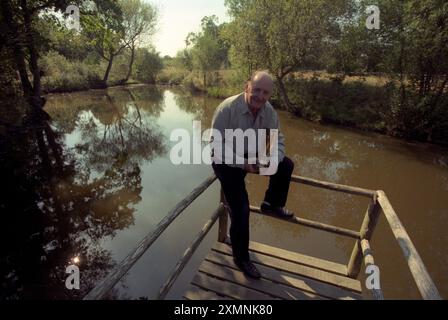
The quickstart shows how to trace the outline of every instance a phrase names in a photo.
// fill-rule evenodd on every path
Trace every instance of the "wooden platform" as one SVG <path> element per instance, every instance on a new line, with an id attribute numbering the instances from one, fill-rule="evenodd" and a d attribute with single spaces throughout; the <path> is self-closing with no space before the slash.
<path id="1" fill-rule="evenodd" d="M 195 300 L 214 300 L 218 299 L 257 300 L 287 299 L 298 300 L 313 300 L 342 299 L 347 300 L 362 299 L 360 282 L 346 276 L 347 272 L 346 266 L 332 262 L 296 253 L 255 242 L 250 242 L 250 253 L 251 259 L 262 274 L 262 278 L 258 280 L 247 278 L 236 266 L 233 261 L 231 247 L 225 243 L 216 242 L 211 251 L 206 257 L 200 266 L 188 289 L 184 294 L 184 299 Z"/>
<path id="2" fill-rule="evenodd" d="M 286 219 L 273 216 L 284 221 L 351 238 L 356 240 L 347 265 L 339 264 L 254 242 L 250 242 L 250 255 L 262 274 L 262 278 L 258 280 L 246 278 L 234 264 L 230 247 L 224 243 L 228 234 L 228 225 L 229 211 L 222 189 L 220 203 L 186 250 L 160 289 L 156 299 L 164 299 L 204 238 L 218 220 L 219 221 L 217 242 L 200 266 L 189 288 L 184 294 L 184 299 L 348 299 L 373 298 L 379 300 L 385 300 L 381 289 L 367 290 L 361 294 L 361 283 L 357 280 L 363 264 L 367 267 L 375 264 L 370 241 L 381 212 L 383 212 L 407 262 L 410 271 L 422 297 L 427 300 L 443 300 L 421 259 L 421 258 L 383 190 L 372 190 L 339 184 L 293 175 L 290 181 L 329 190 L 362 196 L 370 199 L 360 230 L 356 231 L 297 217 Z M 218 178 L 213 174 L 205 180 L 172 208 L 153 230 L 147 234 L 119 264 L 116 268 L 82 299 L 86 300 L 98 300 L 107 298 L 109 293 L 177 217 Z M 258 207 L 250 206 L 250 211 L 262 213 Z"/>

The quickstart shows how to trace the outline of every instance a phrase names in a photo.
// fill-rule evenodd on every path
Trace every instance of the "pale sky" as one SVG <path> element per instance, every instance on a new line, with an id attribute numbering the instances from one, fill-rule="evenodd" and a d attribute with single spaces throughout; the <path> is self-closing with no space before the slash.
<path id="1" fill-rule="evenodd" d="M 144 0 L 154 5 L 159 9 L 159 22 L 157 27 L 158 31 L 154 36 L 152 42 L 156 49 L 162 56 L 167 55 L 174 56 L 177 52 L 185 47 L 185 39 L 190 31 L 196 32 L 200 30 L 200 25 L 201 19 L 205 16 L 215 15 L 219 18 L 219 23 L 229 21 L 224 4 L 224 0 Z"/>

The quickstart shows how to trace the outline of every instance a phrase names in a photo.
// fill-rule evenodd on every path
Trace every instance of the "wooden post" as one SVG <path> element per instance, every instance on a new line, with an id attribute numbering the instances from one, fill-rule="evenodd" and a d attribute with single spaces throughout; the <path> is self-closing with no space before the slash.
<path id="1" fill-rule="evenodd" d="M 219 216 L 219 223 L 218 238 L 218 242 L 224 243 L 225 242 L 227 237 L 228 223 L 228 216 L 229 212 L 228 211 L 228 207 L 223 190 L 221 187 L 220 196 L 220 203 L 224 204 L 223 205 L 223 208 Z"/>
<path id="2" fill-rule="evenodd" d="M 364 261 L 366 268 L 371 265 L 375 265 L 375 264 L 372 252 L 369 241 L 365 239 L 364 238 L 361 242 L 362 252 L 364 257 Z M 372 289 L 371 288 L 373 297 L 377 300 L 384 300 L 384 296 L 382 290 L 380 289 Z"/>
<path id="3" fill-rule="evenodd" d="M 360 231 L 360 238 L 361 240 L 365 239 L 370 241 L 375 227 L 379 218 L 380 211 L 380 207 L 377 201 L 377 196 L 375 195 L 372 201 L 369 205 L 362 224 Z M 347 268 L 347 275 L 351 278 L 355 279 L 358 277 L 361 267 L 363 259 L 363 256 L 360 239 L 355 244 Z"/>

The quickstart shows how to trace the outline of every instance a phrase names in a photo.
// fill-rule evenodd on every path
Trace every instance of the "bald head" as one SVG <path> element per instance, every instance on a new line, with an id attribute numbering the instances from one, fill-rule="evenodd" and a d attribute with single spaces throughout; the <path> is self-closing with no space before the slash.
<path id="1" fill-rule="evenodd" d="M 269 82 L 273 85 L 274 83 L 272 75 L 267 71 L 255 71 L 252 75 L 250 79 L 250 82 L 260 81 L 264 81 Z"/>
<path id="2" fill-rule="evenodd" d="M 262 71 L 258 70 L 260 71 L 255 71 L 250 78 L 250 81 L 257 81 L 262 80 L 260 79 L 271 81 L 273 85 L 274 83 L 274 79 L 271 74 L 267 71 L 263 70 Z"/>
<path id="3" fill-rule="evenodd" d="M 266 71 L 256 71 L 248 82 L 246 86 L 245 95 L 246 93 L 246 101 L 251 109 L 255 111 L 258 110 L 265 105 L 265 104 L 270 98 L 272 94 L 274 85 L 273 77 Z"/>

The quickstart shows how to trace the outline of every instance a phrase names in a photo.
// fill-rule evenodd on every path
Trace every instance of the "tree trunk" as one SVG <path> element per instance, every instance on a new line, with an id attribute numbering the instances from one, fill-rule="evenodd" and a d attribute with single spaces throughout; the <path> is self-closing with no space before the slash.
<path id="1" fill-rule="evenodd" d="M 2 14 L 5 20 L 7 28 L 7 42 L 11 41 L 12 49 L 14 53 L 14 61 L 20 77 L 24 97 L 31 105 L 31 98 L 33 90 L 32 86 L 28 78 L 26 65 L 25 60 L 25 55 L 18 39 L 20 39 L 17 27 L 13 19 L 12 11 L 11 6 L 9 0 L 4 0 L 6 1 L 1 1 Z"/>
<path id="2" fill-rule="evenodd" d="M 128 72 L 125 79 L 124 78 L 124 83 L 126 83 L 129 79 L 132 73 L 132 69 L 134 61 L 135 51 L 135 47 L 133 43 L 131 46 L 131 58 L 130 60 Z"/>
<path id="3" fill-rule="evenodd" d="M 114 56 L 115 55 L 111 54 L 109 59 L 108 61 L 108 65 L 105 74 L 103 78 L 103 82 L 104 86 L 107 86 L 107 82 L 109 75 L 110 71 L 112 67 Z"/>
<path id="4" fill-rule="evenodd" d="M 283 82 L 283 77 L 276 77 L 278 82 L 278 86 L 281 97 L 286 106 L 287 110 L 292 112 L 298 115 L 298 116 L 302 116 L 302 112 L 301 111 L 298 107 L 293 105 L 289 99 L 286 89 Z"/>
<path id="5" fill-rule="evenodd" d="M 39 108 L 43 108 L 43 100 L 41 97 L 41 85 L 40 72 L 38 64 L 38 53 L 36 49 L 33 36 L 33 32 L 31 24 L 32 23 L 31 18 L 32 18 L 28 8 L 26 0 L 22 0 L 21 3 L 22 9 L 24 13 L 24 22 L 27 41 L 26 41 L 30 56 L 30 63 L 29 61 L 30 70 L 33 75 L 33 90 L 31 98 L 31 102 L 34 107 Z"/>
<path id="6" fill-rule="evenodd" d="M 22 48 L 16 43 L 14 43 L 13 48 L 14 56 L 14 60 L 20 77 L 23 94 L 24 98 L 31 104 L 31 100 L 33 89 L 28 77 L 26 65 L 25 60 L 25 56 Z"/>

